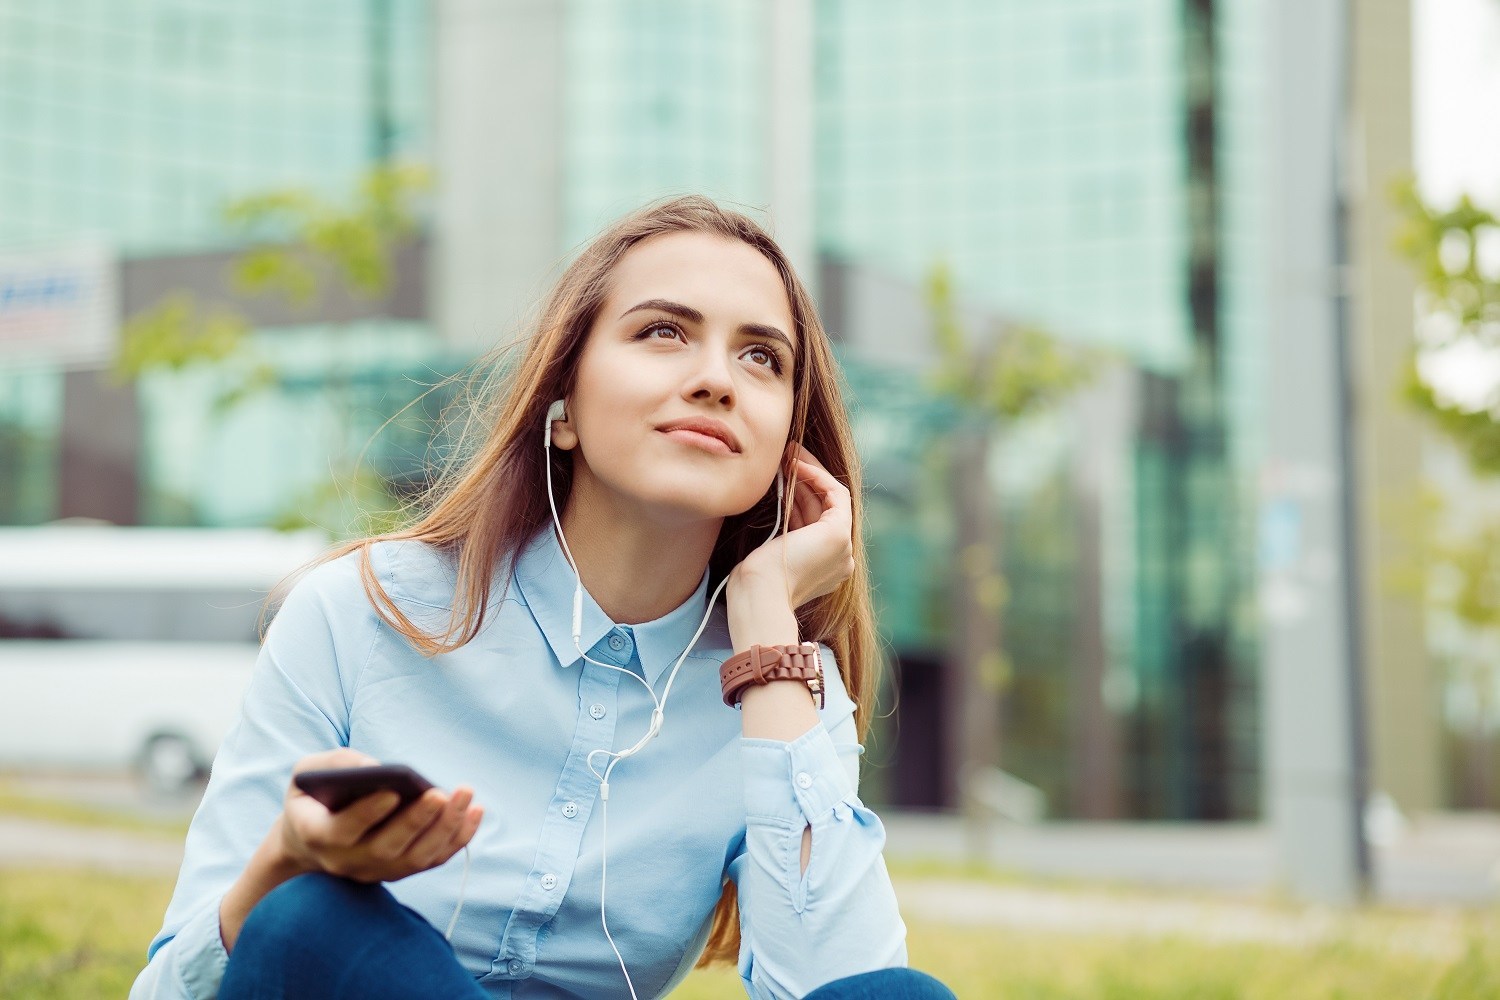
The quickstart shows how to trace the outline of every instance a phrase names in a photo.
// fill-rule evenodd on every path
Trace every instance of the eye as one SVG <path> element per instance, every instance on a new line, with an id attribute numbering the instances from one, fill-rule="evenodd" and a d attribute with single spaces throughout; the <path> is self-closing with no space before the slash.
<path id="1" fill-rule="evenodd" d="M 665 330 L 675 336 L 685 338 L 681 330 L 672 323 L 658 322 L 644 329 L 637 335 L 636 339 L 663 339 L 650 336 L 655 332 L 661 330 Z"/>
<path id="2" fill-rule="evenodd" d="M 779 375 L 783 371 L 783 365 L 779 352 L 767 345 L 761 344 L 754 344 L 747 352 L 747 356 L 760 355 L 764 356 L 767 362 L 756 362 L 770 368 Z"/>

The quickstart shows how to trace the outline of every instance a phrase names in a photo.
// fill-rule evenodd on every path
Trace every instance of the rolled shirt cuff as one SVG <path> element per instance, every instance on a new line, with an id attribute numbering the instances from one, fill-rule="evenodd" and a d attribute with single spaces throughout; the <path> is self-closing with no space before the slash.
<path id="1" fill-rule="evenodd" d="M 827 729 L 821 722 L 792 741 L 741 737 L 742 770 L 747 822 L 762 822 L 800 828 L 829 813 L 836 804 L 852 797 L 855 789 Z"/>
<path id="2" fill-rule="evenodd" d="M 217 897 L 184 924 L 167 945 L 175 953 L 172 957 L 184 990 L 194 1000 L 211 1000 L 217 996 L 229 958 L 220 934 L 219 912 L 221 899 Z"/>

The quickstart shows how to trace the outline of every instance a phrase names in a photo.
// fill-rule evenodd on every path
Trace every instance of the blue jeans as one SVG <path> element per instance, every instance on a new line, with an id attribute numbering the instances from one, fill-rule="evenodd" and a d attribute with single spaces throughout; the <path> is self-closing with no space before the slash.
<path id="1" fill-rule="evenodd" d="M 447 1000 L 487 1000 L 487 995 L 458 960 L 445 938 L 416 912 L 401 904 L 380 884 L 364 884 L 320 874 L 299 876 L 273 890 L 252 909 L 232 952 L 219 993 L 220 1000 L 370 1000 L 428 998 Z M 891 968 L 841 979 L 814 990 L 805 1000 L 954 1000 L 953 993 L 935 979 L 915 970 Z"/>

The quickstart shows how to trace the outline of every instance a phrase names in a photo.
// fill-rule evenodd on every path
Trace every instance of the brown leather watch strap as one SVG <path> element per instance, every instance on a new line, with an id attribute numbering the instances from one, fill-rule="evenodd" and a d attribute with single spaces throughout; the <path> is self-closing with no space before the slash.
<path id="1" fill-rule="evenodd" d="M 824 707 L 826 699 L 823 670 L 818 645 L 812 642 L 804 642 L 797 645 L 752 645 L 748 650 L 734 655 L 724 662 L 720 669 L 722 691 L 725 704 L 733 708 L 739 703 L 741 691 L 748 686 L 768 683 L 774 680 L 799 680 L 805 682 L 811 692 L 817 696 L 820 710 Z"/>

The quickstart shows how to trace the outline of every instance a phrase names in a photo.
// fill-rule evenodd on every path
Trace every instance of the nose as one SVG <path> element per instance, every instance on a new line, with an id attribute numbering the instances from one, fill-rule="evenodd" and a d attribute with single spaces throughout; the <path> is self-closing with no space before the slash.
<path id="1" fill-rule="evenodd" d="M 731 405 L 735 398 L 733 376 L 723 351 L 712 346 L 701 352 L 701 360 L 686 385 L 684 395 L 696 401 L 714 400 L 725 406 Z"/>

